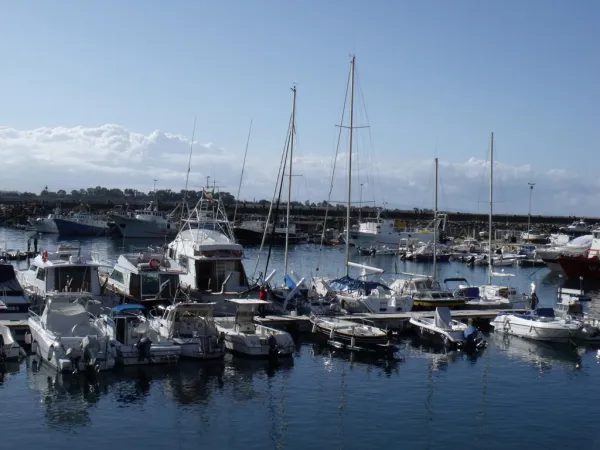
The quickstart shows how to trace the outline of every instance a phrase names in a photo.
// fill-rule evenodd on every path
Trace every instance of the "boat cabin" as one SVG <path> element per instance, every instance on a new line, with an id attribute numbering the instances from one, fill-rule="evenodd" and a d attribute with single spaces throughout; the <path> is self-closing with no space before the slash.
<path id="1" fill-rule="evenodd" d="M 154 317 L 160 319 L 160 335 L 169 339 L 178 338 L 192 338 L 200 336 L 205 336 L 216 333 L 214 326 L 213 313 L 216 303 L 212 302 L 210 303 L 180 303 L 166 307 L 159 307 L 151 312 Z"/>
<path id="2" fill-rule="evenodd" d="M 139 341 L 141 335 L 148 331 L 148 326 L 146 320 L 147 310 L 145 306 L 138 304 L 122 304 L 112 308 L 109 315 L 104 317 L 107 326 L 112 326 L 114 331 L 114 338 L 123 345 L 132 345 Z"/>
<path id="3" fill-rule="evenodd" d="M 255 313 L 261 305 L 265 305 L 263 306 L 269 305 L 269 302 L 263 300 L 253 299 L 226 299 L 226 301 L 235 305 L 235 314 L 232 321 L 222 320 L 219 322 L 221 326 L 225 326 L 232 329 L 233 332 L 248 334 L 252 334 L 256 332 L 256 325 L 254 322 Z"/>
<path id="4" fill-rule="evenodd" d="M 120 255 L 116 264 L 104 282 L 107 288 L 125 299 L 142 302 L 148 300 L 174 300 L 180 285 L 179 276 L 185 272 L 174 270 L 168 270 L 162 266 L 163 260 L 163 254 L 139 253 L 141 254 L 126 254 Z"/>
<path id="5" fill-rule="evenodd" d="M 167 256 L 167 263 L 170 269 L 179 270 L 183 272 L 180 278 L 181 284 L 195 291 L 208 292 L 217 292 L 222 291 L 226 293 L 232 292 L 239 293 L 247 290 L 249 285 L 242 261 L 243 255 L 243 247 L 232 240 L 218 230 L 201 228 L 203 229 L 190 229 L 182 231 L 178 234 L 175 240 L 168 245 Z"/>
<path id="6" fill-rule="evenodd" d="M 98 262 L 86 259 L 81 256 L 72 254 L 72 249 L 53 252 L 44 251 L 32 261 L 28 269 L 19 272 L 20 281 L 25 289 L 36 295 L 45 297 L 46 293 L 55 291 L 64 292 L 88 292 L 94 295 L 102 295 L 98 269 L 102 266 Z"/>

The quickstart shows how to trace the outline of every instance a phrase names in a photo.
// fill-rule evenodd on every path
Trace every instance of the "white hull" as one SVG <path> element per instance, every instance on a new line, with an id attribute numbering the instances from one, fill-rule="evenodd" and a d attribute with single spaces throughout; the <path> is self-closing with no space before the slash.
<path id="1" fill-rule="evenodd" d="M 350 234 L 350 243 L 358 247 L 364 247 L 374 245 L 388 245 L 399 246 L 402 241 L 427 242 L 433 241 L 434 232 L 393 232 L 389 234 L 377 234 L 352 231 Z"/>
<path id="2" fill-rule="evenodd" d="M 160 223 L 148 220 L 144 220 L 136 218 L 124 216 L 118 216 L 116 215 L 112 217 L 116 228 L 121 236 L 128 238 L 163 238 L 166 236 L 176 236 L 178 229 L 175 224 Z"/>
<path id="3" fill-rule="evenodd" d="M 412 310 L 413 300 L 411 296 L 389 296 L 385 297 L 373 296 L 362 296 L 356 297 L 348 295 L 342 295 L 338 294 L 337 296 L 340 301 L 342 308 L 351 313 L 369 312 L 379 314 L 396 314 L 402 312 L 408 312 Z"/>
<path id="4" fill-rule="evenodd" d="M 261 338 L 259 343 L 251 342 L 243 337 L 234 335 L 227 335 L 225 338 L 225 346 L 228 351 L 253 357 L 266 357 L 270 356 L 271 349 L 267 338 Z M 293 355 L 294 345 L 289 345 L 280 348 L 279 352 L 279 356 L 289 356 Z"/>
<path id="5" fill-rule="evenodd" d="M 507 334 L 540 341 L 558 342 L 562 342 L 566 343 L 575 338 L 579 333 L 580 328 L 575 324 L 565 323 L 564 321 L 540 322 L 530 320 L 522 319 L 512 315 L 502 315 L 495 318 L 490 325 L 494 326 L 494 331 Z"/>
<path id="6" fill-rule="evenodd" d="M 55 234 L 59 232 L 54 221 L 54 219 L 45 218 L 41 219 L 32 220 L 29 222 L 31 226 L 36 233 L 49 234 Z"/>
<path id="7" fill-rule="evenodd" d="M 289 333 L 281 331 L 268 327 L 254 324 L 247 326 L 245 331 L 239 331 L 239 325 L 235 323 L 234 318 L 229 317 L 215 319 L 217 329 L 224 339 L 225 347 L 228 351 L 252 357 L 292 356 L 294 349 L 294 341 Z"/>
<path id="8" fill-rule="evenodd" d="M 176 338 L 172 341 L 181 347 L 181 358 L 193 359 L 208 360 L 221 358 L 224 354 L 224 350 L 222 346 L 218 344 L 217 339 L 213 336 L 206 336 L 208 337 L 186 339 Z"/>
<path id="9" fill-rule="evenodd" d="M 77 363 L 66 354 L 66 350 L 78 348 L 85 337 L 72 337 L 54 338 L 41 328 L 39 321 L 31 318 L 28 321 L 32 337 L 32 341 L 37 348 L 36 352 L 44 362 L 62 372 L 84 371 L 88 368 L 81 357 Z M 114 369 L 115 364 L 115 360 L 112 355 L 113 347 L 109 344 L 107 338 L 99 338 L 100 345 L 103 350 L 97 357 L 97 369 L 102 371 Z"/>

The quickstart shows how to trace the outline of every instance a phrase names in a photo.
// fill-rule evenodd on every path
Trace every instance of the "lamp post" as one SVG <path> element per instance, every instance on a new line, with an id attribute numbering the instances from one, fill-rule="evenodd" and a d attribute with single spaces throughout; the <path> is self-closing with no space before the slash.
<path id="1" fill-rule="evenodd" d="M 527 231 L 527 236 L 528 240 L 532 240 L 530 238 L 530 229 L 531 215 L 532 195 L 533 190 L 535 185 L 535 183 L 528 183 L 530 189 L 529 202 L 528 224 Z"/>

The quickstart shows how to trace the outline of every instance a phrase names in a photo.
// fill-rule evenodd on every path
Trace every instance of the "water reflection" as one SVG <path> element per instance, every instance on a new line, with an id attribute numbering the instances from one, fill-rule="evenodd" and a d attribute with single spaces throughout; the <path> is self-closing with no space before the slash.
<path id="1" fill-rule="evenodd" d="M 491 333 L 490 337 L 496 347 L 504 351 L 509 358 L 517 359 L 531 364 L 542 372 L 550 371 L 554 365 L 561 366 L 570 369 L 579 369 L 581 366 L 581 357 L 585 352 L 585 348 L 576 348 L 568 344 L 559 344 L 527 340 L 516 336 L 511 336 L 500 333 Z"/>
<path id="2" fill-rule="evenodd" d="M 337 350 L 320 343 L 312 343 L 309 348 L 311 356 L 325 359 L 325 364 L 329 364 L 334 359 L 348 363 L 350 370 L 355 369 L 363 369 L 367 373 L 372 373 L 376 370 L 379 375 L 384 375 L 389 378 L 392 374 L 398 374 L 400 365 L 404 360 L 403 354 L 399 353 L 393 358 L 382 357 L 376 354 L 357 352 L 350 352 Z"/>

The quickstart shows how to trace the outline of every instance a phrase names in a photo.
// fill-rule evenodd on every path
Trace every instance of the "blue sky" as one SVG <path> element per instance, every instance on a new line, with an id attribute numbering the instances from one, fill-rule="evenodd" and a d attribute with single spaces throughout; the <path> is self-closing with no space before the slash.
<path id="1" fill-rule="evenodd" d="M 291 107 L 291 85 L 298 83 L 298 154 L 310 163 L 297 165 L 305 177 L 294 194 L 299 198 L 326 199 L 326 189 L 316 188 L 310 179 L 320 157 L 330 159 L 343 100 L 350 52 L 356 54 L 359 79 L 369 119 L 372 151 L 378 162 L 388 169 L 381 183 L 391 205 L 427 207 L 431 200 L 431 169 L 416 170 L 437 155 L 441 159 L 442 207 L 477 210 L 486 181 L 461 185 L 461 170 L 474 170 L 468 159 L 485 159 L 490 130 L 496 133 L 497 160 L 506 166 L 506 178 L 499 177 L 499 210 L 526 212 L 527 181 L 535 181 L 538 212 L 594 215 L 598 197 L 586 188 L 596 188 L 595 150 L 600 135 L 599 44 L 600 3 L 588 0 L 571 3 L 553 0 L 503 1 L 305 1 L 297 3 L 276 1 L 107 1 L 99 2 L 56 1 L 4 2 L 0 5 L 0 127 L 17 131 L 82 127 L 92 130 L 110 123 L 148 138 L 155 130 L 189 138 L 197 115 L 196 140 L 227 152 L 231 157 L 223 167 L 208 157 L 197 160 L 196 177 L 212 174 L 226 182 L 227 190 L 236 191 L 238 178 L 245 143 L 250 119 L 254 119 L 247 190 L 250 196 L 270 197 L 273 185 L 251 177 L 268 163 L 277 166 Z M 91 175 L 80 181 L 105 182 L 107 171 L 96 172 L 88 165 Z M 180 189 L 181 180 L 161 173 L 164 185 Z M 4 151 L 23 152 L 22 143 L 4 141 Z M 38 164 L 49 178 L 61 167 Z M 144 183 L 144 173 L 131 174 L 131 184 Z M 28 189 L 15 178 L 1 186 Z M 172 150 L 154 143 L 155 157 Z M 393 189 L 412 176 L 412 183 L 393 193 Z M 88 149 L 90 153 L 104 151 L 105 144 Z M 120 176 L 114 183 L 124 185 L 127 178 Z M 186 164 L 171 171 L 184 173 Z M 148 162 L 142 157 L 135 163 L 144 166 Z M 77 140 L 67 132 L 61 139 Z M 32 146 L 43 147 L 38 137 Z M 40 179 L 29 190 L 38 190 Z M 375 181 L 366 188 L 375 191 Z M 86 151 L 75 152 L 85 159 Z"/>

